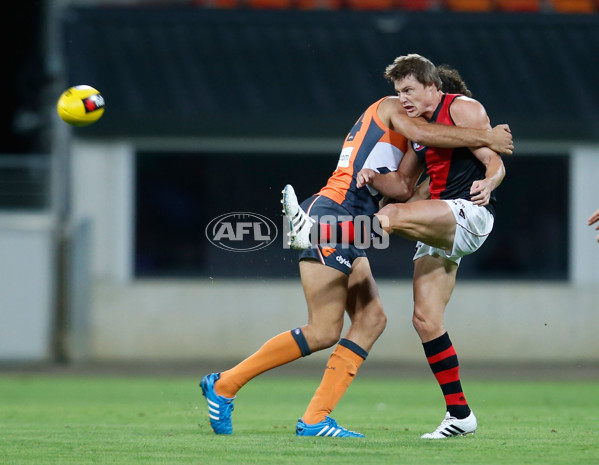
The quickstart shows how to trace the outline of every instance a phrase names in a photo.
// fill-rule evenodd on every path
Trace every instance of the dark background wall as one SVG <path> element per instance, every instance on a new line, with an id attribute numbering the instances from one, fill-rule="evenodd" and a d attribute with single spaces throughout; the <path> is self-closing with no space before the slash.
<path id="1" fill-rule="evenodd" d="M 6 11 L 0 16 L 0 49 L 3 63 L 2 68 L 3 96 L 0 108 L 0 153 L 24 153 L 50 151 L 44 141 L 43 134 L 44 125 L 48 122 L 43 121 L 42 110 L 44 105 L 43 92 L 50 79 L 45 66 L 43 33 L 44 29 L 44 0 L 23 0 L 12 5 L 10 12 Z"/>
<path id="2" fill-rule="evenodd" d="M 418 52 L 438 64 L 446 63 L 458 68 L 478 99 L 484 102 L 494 123 L 508 121 L 519 138 L 599 140 L 599 91 L 596 84 L 599 73 L 599 15 L 515 14 L 472 14 L 444 12 L 289 11 L 215 10 L 184 8 L 75 8 L 64 11 L 64 28 L 69 82 L 83 82 L 100 87 L 108 102 L 107 117 L 94 128 L 94 135 L 171 135 L 249 137 L 263 135 L 340 137 L 366 106 L 377 97 L 392 92 L 392 87 L 381 77 L 384 69 L 396 56 Z"/>

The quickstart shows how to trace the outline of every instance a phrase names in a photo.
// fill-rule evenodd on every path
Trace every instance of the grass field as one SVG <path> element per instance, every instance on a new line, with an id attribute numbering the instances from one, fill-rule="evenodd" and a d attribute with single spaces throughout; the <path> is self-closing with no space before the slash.
<path id="1" fill-rule="evenodd" d="M 341 425 L 365 433 L 366 439 L 297 438 L 294 434 L 295 421 L 302 413 L 320 379 L 264 376 L 250 383 L 239 393 L 233 415 L 234 436 L 215 436 L 209 427 L 204 400 L 197 385 L 199 379 L 174 377 L 91 377 L 0 374 L 0 463 L 4 465 L 167 464 L 237 465 L 242 464 L 410 464 L 478 465 L 493 464 L 538 464 L 599 465 L 599 381 L 564 382 L 530 381 L 469 381 L 464 384 L 468 398 L 479 419 L 479 429 L 475 435 L 439 441 L 419 440 L 420 434 L 434 429 L 444 414 L 440 390 L 433 379 L 357 378 L 333 415 Z"/>

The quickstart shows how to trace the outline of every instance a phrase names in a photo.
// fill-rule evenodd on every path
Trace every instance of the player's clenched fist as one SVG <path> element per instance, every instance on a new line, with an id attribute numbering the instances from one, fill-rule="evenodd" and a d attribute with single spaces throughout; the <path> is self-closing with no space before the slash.
<path id="1" fill-rule="evenodd" d="M 374 170 L 366 168 L 362 168 L 358 173 L 356 179 L 356 188 L 360 188 L 371 183 L 377 173 Z"/>

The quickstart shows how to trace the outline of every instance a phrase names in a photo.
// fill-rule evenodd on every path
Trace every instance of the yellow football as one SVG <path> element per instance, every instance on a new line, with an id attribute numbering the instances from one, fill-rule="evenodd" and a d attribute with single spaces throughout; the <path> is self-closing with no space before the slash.
<path id="1" fill-rule="evenodd" d="M 84 126 L 95 122 L 104 114 L 105 101 L 99 91 L 92 87 L 87 85 L 79 85 L 70 88 L 63 92 L 57 103 L 57 112 L 62 120 L 74 126 Z"/>

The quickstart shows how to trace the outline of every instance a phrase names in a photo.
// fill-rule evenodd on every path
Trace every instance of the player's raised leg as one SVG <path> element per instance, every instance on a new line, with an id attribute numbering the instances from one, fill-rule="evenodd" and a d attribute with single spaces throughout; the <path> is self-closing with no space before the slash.
<path id="1" fill-rule="evenodd" d="M 433 247 L 452 250 L 456 228 L 456 222 L 454 214 L 446 202 L 442 200 L 421 200 L 413 202 L 389 204 L 383 207 L 375 215 L 384 230 L 390 234 L 395 234 L 410 240 L 421 241 Z"/>

